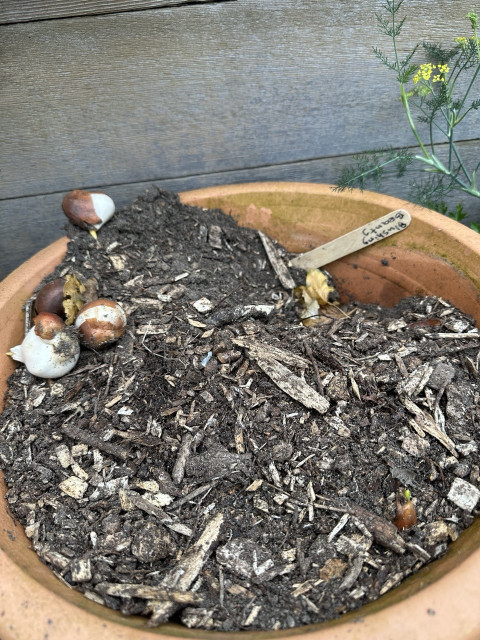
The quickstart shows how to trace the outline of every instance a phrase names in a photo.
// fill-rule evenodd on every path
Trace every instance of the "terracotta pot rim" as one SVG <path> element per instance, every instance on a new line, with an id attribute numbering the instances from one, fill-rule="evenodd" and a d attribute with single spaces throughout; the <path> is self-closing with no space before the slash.
<path id="1" fill-rule="evenodd" d="M 423 638 L 472 640 L 480 638 L 480 579 L 480 544 L 476 547 L 460 553 L 462 559 L 454 568 L 419 591 L 382 609 L 370 605 L 330 623 L 279 631 L 222 633 L 190 630 L 174 625 L 167 625 L 156 630 L 146 630 L 137 619 L 124 619 L 102 606 L 87 601 L 83 596 L 66 591 L 60 586 L 59 591 L 54 591 L 40 582 L 26 564 L 21 566 L 11 560 L 6 551 L 0 546 L 0 575 L 4 576 L 0 583 L 0 635 L 3 640 L 18 640 L 17 629 L 5 626 L 6 620 L 11 619 L 9 607 L 18 606 L 19 597 L 27 597 L 47 607 L 41 611 L 54 611 L 58 621 L 51 627 L 50 640 L 69 638 L 73 640 L 86 640 L 96 635 L 111 640 L 116 639 L 143 640 L 160 636 L 171 639 L 181 637 L 211 639 L 230 638 L 239 634 L 243 640 L 287 637 L 291 640 L 307 636 L 313 640 L 333 640 L 337 638 L 412 640 Z M 468 252 L 479 254 L 478 234 L 458 223 L 430 210 L 396 198 L 372 192 L 355 190 L 349 194 L 333 192 L 330 185 L 296 182 L 255 182 L 197 189 L 180 194 L 181 198 L 192 204 L 210 198 L 226 198 L 239 194 L 276 192 L 295 195 L 303 194 L 343 198 L 347 197 L 357 202 L 388 207 L 392 210 L 406 207 L 414 218 L 419 218 L 435 232 L 439 232 L 462 244 Z M 50 272 L 65 252 L 67 239 L 62 238 L 34 256 L 0 283 L 0 314 L 4 310 L 13 292 L 18 290 L 18 278 L 23 283 L 27 293 L 32 281 L 41 273 L 41 279 Z M 25 619 L 31 625 L 35 619 L 25 608 Z M 7 615 L 1 618 L 4 608 Z M 69 627 L 70 619 L 76 622 Z M 15 592 L 12 597 L 10 584 Z"/>
<path id="2" fill-rule="evenodd" d="M 389 207 L 392 211 L 399 208 L 407 208 L 413 218 L 420 218 L 426 223 L 466 245 L 471 251 L 478 251 L 479 235 L 471 229 L 452 219 L 437 212 L 406 200 L 368 190 L 353 189 L 342 192 L 334 191 L 335 185 L 325 183 L 295 182 L 286 182 L 264 181 L 207 187 L 180 193 L 181 198 L 188 194 L 189 201 L 199 198 L 214 197 L 228 197 L 235 194 L 255 192 L 268 192 L 273 189 L 282 193 L 320 195 L 328 195 L 335 198 L 348 198 L 353 201 L 370 203 Z"/>

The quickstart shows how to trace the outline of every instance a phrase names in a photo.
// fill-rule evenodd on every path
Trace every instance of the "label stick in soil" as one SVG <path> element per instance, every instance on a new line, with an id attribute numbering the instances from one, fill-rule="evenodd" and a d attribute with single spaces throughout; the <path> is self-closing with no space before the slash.
<path id="1" fill-rule="evenodd" d="M 368 223 L 308 252 L 299 255 L 290 261 L 291 266 L 308 270 L 315 269 L 323 266 L 401 231 L 408 227 L 411 221 L 410 215 L 406 210 L 400 209 L 394 211 Z"/>

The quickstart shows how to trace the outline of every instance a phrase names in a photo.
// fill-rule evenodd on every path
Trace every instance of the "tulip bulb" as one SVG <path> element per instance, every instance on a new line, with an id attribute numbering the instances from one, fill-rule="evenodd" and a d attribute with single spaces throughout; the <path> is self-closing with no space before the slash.
<path id="1" fill-rule="evenodd" d="M 62 277 L 46 284 L 38 291 L 35 302 L 35 308 L 38 313 L 48 312 L 56 315 L 63 319 L 66 317 L 65 310 L 63 305 L 64 297 L 64 289 L 65 281 Z"/>
<path id="2" fill-rule="evenodd" d="M 61 318 L 51 313 L 40 313 L 34 320 L 34 326 L 29 330 L 21 344 L 11 348 L 10 352 L 13 359 L 24 363 L 29 373 L 42 378 L 58 378 L 70 372 L 77 363 L 80 352 L 79 342 L 75 334 L 67 328 Z"/>
<path id="3" fill-rule="evenodd" d="M 82 308 L 75 322 L 75 326 L 78 330 L 81 343 L 86 346 L 92 348 L 101 348 L 119 339 L 125 331 L 127 320 L 126 314 L 119 303 L 108 299 L 99 299 L 89 303 Z"/>
<path id="4" fill-rule="evenodd" d="M 398 492 L 396 498 L 396 515 L 393 523 L 400 531 L 408 529 L 415 525 L 417 521 L 417 516 L 415 506 L 411 499 L 410 491 L 407 489 Z"/>
<path id="5" fill-rule="evenodd" d="M 97 231 L 112 217 L 115 211 L 115 205 L 112 199 L 106 194 L 99 192 L 90 192 L 76 189 L 67 194 L 62 201 L 62 208 L 66 216 L 75 224 L 81 228 L 91 231 Z"/>

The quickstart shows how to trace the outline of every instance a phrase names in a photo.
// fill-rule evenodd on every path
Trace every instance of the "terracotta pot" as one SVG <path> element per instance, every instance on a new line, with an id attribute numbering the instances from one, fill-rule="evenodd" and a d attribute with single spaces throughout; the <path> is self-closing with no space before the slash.
<path id="1" fill-rule="evenodd" d="M 414 219 L 406 231 L 328 266 L 343 296 L 390 305 L 410 294 L 433 294 L 445 298 L 480 321 L 480 239 L 473 231 L 436 213 L 393 198 L 368 192 L 336 194 L 328 186 L 297 183 L 256 183 L 198 190 L 182 194 L 182 201 L 202 207 L 221 207 L 244 224 L 260 228 L 282 242 L 289 250 L 304 251 L 397 208 L 407 208 Z M 471 640 L 480 638 L 480 523 L 478 519 L 450 548 L 444 557 L 432 563 L 375 602 L 332 622 L 277 632 L 232 634 L 246 639 L 290 637 L 304 640 L 365 639 L 416 640 Z M 145 619 L 123 616 L 90 601 L 81 594 L 66 587 L 38 559 L 22 529 L 10 515 L 4 498 L 5 486 L 0 481 L 0 639 L 5 640 L 81 640 L 102 639 L 147 640 L 155 637 L 224 639 L 233 635 L 190 630 L 174 625 L 165 625 L 156 630 L 145 629 Z M 62 239 L 43 250 L 10 275 L 0 286 L 0 391 L 2 396 L 14 364 L 4 353 L 21 340 L 23 329 L 22 305 L 36 285 L 62 260 L 67 240 Z"/>

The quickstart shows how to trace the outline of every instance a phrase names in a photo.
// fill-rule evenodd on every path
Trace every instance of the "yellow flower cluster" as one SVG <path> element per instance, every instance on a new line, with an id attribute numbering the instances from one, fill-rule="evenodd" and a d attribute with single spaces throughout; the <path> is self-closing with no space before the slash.
<path id="1" fill-rule="evenodd" d="M 415 75 L 414 78 L 414 84 L 418 83 L 418 81 L 422 79 L 426 81 L 428 81 L 432 73 L 432 69 L 435 67 L 430 63 L 426 63 L 421 65 L 420 65 L 419 69 Z"/>
<path id="2" fill-rule="evenodd" d="M 480 44 L 480 38 L 476 38 L 473 36 L 468 39 L 465 37 L 459 37 L 455 38 L 455 42 L 460 45 L 463 51 L 467 49 L 469 42 L 470 41 L 475 43 L 476 44 Z"/>
<path id="3" fill-rule="evenodd" d="M 433 65 L 430 63 L 425 63 L 419 66 L 419 69 L 413 78 L 415 85 L 421 80 L 427 81 L 431 78 L 433 70 L 436 69 L 439 73 L 433 76 L 432 81 L 435 82 L 445 81 L 445 74 L 448 73 L 449 69 L 448 65 L 444 64 L 437 65 Z"/>

